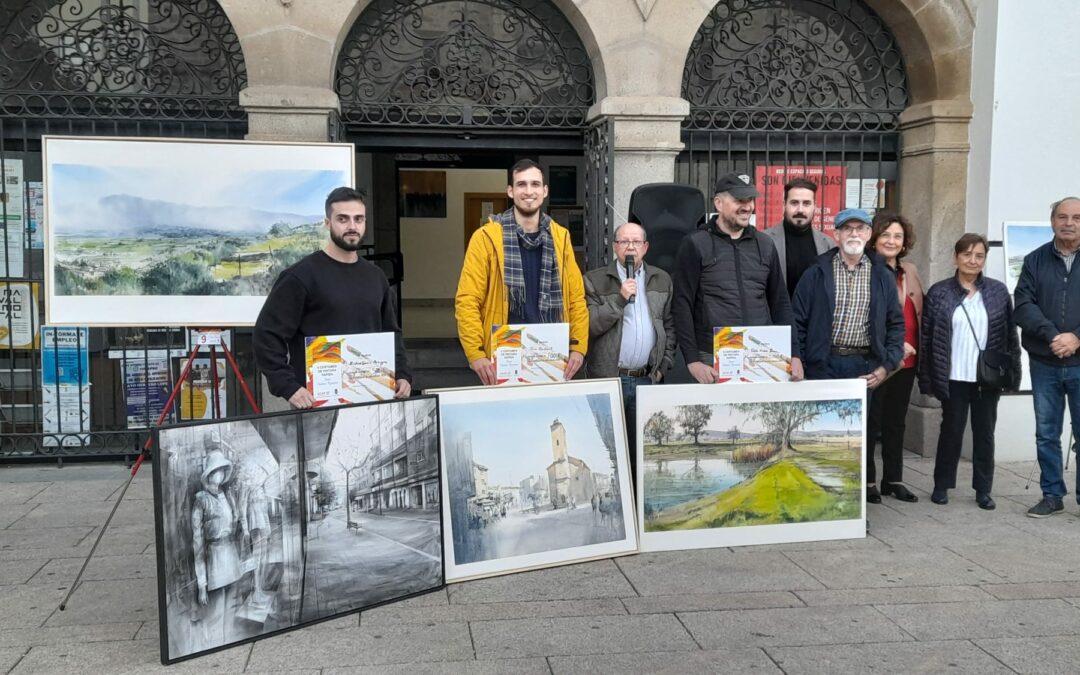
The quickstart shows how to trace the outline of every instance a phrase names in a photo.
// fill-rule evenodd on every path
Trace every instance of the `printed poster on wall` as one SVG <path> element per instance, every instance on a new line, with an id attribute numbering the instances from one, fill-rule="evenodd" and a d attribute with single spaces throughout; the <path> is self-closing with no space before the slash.
<path id="1" fill-rule="evenodd" d="M 23 184 L 23 164 L 21 159 L 13 159 L 4 161 L 2 186 L 0 184 L 0 213 L 3 217 L 1 223 L 5 232 L 3 249 L 0 249 L 0 276 L 19 277 L 24 276 L 24 230 L 23 213 L 24 207 Z"/>
<path id="2" fill-rule="evenodd" d="M 214 380 L 215 374 L 211 369 L 211 358 L 195 358 L 188 376 L 181 386 L 178 396 L 180 420 L 202 420 L 219 419 L 226 416 L 227 406 L 226 383 L 226 358 L 214 358 L 214 368 L 217 380 L 217 399 L 215 405 L 214 392 Z M 179 373 L 183 372 L 188 360 L 184 358 L 179 360 Z"/>
<path id="3" fill-rule="evenodd" d="M 140 353 L 131 352 L 122 364 L 128 429 L 146 428 L 155 425 L 166 405 L 171 390 L 168 358 L 163 350 L 154 350 L 161 354 L 145 357 Z M 165 423 L 171 423 L 172 414 L 165 419 Z"/>
<path id="4" fill-rule="evenodd" d="M 835 216 L 845 206 L 847 168 L 843 166 L 766 165 L 755 167 L 755 184 L 760 196 L 756 201 L 755 226 L 760 230 L 782 224 L 784 211 L 784 184 L 797 178 L 804 178 L 818 185 L 816 196 L 816 210 L 812 226 L 832 236 Z"/>
<path id="5" fill-rule="evenodd" d="M 90 398 L 88 336 L 88 328 L 43 326 L 41 330 L 42 405 L 43 445 L 54 446 L 60 444 L 57 437 L 48 434 L 72 434 L 88 430 L 90 422 Z M 79 446 L 86 440 L 86 434 L 62 437 L 62 444 L 66 446 Z"/>
<path id="6" fill-rule="evenodd" d="M 520 384 L 562 382 L 569 355 L 569 325 L 565 323 L 546 324 L 512 324 L 492 326 L 492 339 L 497 385 L 515 385 Z"/>
<path id="7" fill-rule="evenodd" d="M 316 400 L 315 406 L 344 404 L 386 400 L 392 399 L 396 390 L 394 333 L 390 332 L 338 335 L 307 337 L 305 355 L 306 386 Z"/>
<path id="8" fill-rule="evenodd" d="M 39 289 L 37 283 L 12 282 L 0 282 L 0 349 L 37 349 L 40 345 L 40 333 L 36 330 Z"/>
<path id="9" fill-rule="evenodd" d="M 791 364 L 791 335 L 789 326 L 756 326 L 752 327 L 713 327 L 714 367 L 718 383 L 739 382 L 790 382 Z"/>
<path id="10" fill-rule="evenodd" d="M 44 249 L 44 196 L 43 183 L 39 181 L 27 181 L 26 186 L 26 228 L 30 247 L 36 249 Z"/>

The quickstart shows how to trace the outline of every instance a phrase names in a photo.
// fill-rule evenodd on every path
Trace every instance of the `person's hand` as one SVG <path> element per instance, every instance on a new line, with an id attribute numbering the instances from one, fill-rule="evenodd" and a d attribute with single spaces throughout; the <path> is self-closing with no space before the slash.
<path id="1" fill-rule="evenodd" d="M 887 372 L 884 368 L 880 366 L 870 373 L 860 377 L 865 380 L 866 380 L 868 389 L 873 389 L 880 385 L 886 378 Z"/>
<path id="2" fill-rule="evenodd" d="M 623 282 L 620 288 L 620 294 L 625 300 L 629 301 L 629 299 L 637 294 L 637 290 L 636 279 L 630 278 Z"/>
<path id="3" fill-rule="evenodd" d="M 304 409 L 311 408 L 316 401 L 313 395 L 307 389 L 302 387 L 297 390 L 293 395 L 289 397 L 288 401 L 291 406 L 296 409 Z"/>
<path id="4" fill-rule="evenodd" d="M 805 377 L 802 363 L 800 357 L 791 357 L 791 376 L 790 381 L 795 382 L 802 381 Z"/>
<path id="5" fill-rule="evenodd" d="M 207 590 L 205 586 L 199 586 L 198 591 L 198 603 L 203 606 L 206 606 L 208 603 L 208 597 Z"/>
<path id="6" fill-rule="evenodd" d="M 711 366 L 709 366 L 700 361 L 697 361 L 692 363 L 688 364 L 688 370 L 697 382 L 704 384 L 716 383 L 716 374 Z"/>
<path id="7" fill-rule="evenodd" d="M 904 341 L 903 348 L 903 355 L 902 360 L 905 360 L 910 357 L 915 355 L 917 352 L 916 348 L 910 344 Z"/>
<path id="8" fill-rule="evenodd" d="M 471 362 L 470 367 L 478 376 L 482 384 L 488 386 L 496 384 L 496 370 L 494 365 L 491 360 L 485 357 L 481 357 Z"/>
<path id="9" fill-rule="evenodd" d="M 1073 333 L 1069 332 L 1065 332 L 1057 335 L 1050 343 L 1050 347 L 1054 354 L 1062 359 L 1071 357 L 1080 347 L 1080 339 Z"/>
<path id="10" fill-rule="evenodd" d="M 396 384 L 395 398 L 403 399 L 409 397 L 411 393 L 411 385 L 406 379 L 397 379 Z"/>
<path id="11" fill-rule="evenodd" d="M 583 355 L 579 352 L 571 351 L 564 372 L 564 380 L 570 381 L 580 368 L 583 362 Z"/>

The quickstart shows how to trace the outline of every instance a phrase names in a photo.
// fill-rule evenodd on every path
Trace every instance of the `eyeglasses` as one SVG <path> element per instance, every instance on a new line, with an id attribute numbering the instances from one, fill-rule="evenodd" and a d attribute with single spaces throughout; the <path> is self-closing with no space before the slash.
<path id="1" fill-rule="evenodd" d="M 846 232 L 862 234 L 867 232 L 872 229 L 870 225 L 862 224 L 857 225 L 843 225 L 835 228 L 837 232 Z"/>
<path id="2" fill-rule="evenodd" d="M 625 248 L 640 248 L 645 246 L 649 242 L 640 240 L 615 240 L 614 243 Z"/>

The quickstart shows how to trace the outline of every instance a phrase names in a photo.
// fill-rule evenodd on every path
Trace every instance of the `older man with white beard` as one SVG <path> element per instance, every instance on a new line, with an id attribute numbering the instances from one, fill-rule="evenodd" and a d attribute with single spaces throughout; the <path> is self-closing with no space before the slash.
<path id="1" fill-rule="evenodd" d="M 804 273 L 797 286 L 792 300 L 795 328 L 795 353 L 800 354 L 806 379 L 863 378 L 871 390 L 880 385 L 890 373 L 898 368 L 903 358 L 904 318 L 897 294 L 895 278 L 884 261 L 864 248 L 871 235 L 871 217 L 865 210 L 847 208 L 837 215 L 834 225 L 840 247 L 826 252 Z"/>

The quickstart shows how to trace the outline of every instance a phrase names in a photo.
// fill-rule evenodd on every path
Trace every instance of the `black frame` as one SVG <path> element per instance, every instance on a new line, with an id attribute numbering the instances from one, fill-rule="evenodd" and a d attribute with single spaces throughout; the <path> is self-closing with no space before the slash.
<path id="1" fill-rule="evenodd" d="M 164 525 L 162 482 L 162 464 L 153 453 L 160 448 L 160 432 L 174 429 L 291 416 L 299 418 L 297 437 L 297 458 L 301 466 L 306 459 L 303 425 L 303 416 L 308 413 L 324 413 L 336 410 L 356 408 L 431 399 L 435 404 L 436 460 L 441 501 L 443 476 L 441 440 L 442 436 L 440 409 L 437 396 L 428 394 L 387 401 L 374 401 L 338 406 L 326 406 L 304 410 L 295 410 L 210 420 L 193 421 L 153 428 L 152 439 L 155 533 L 156 568 L 157 578 L 160 658 L 162 665 L 170 665 L 286 633 L 308 626 L 332 620 L 410 598 L 445 589 L 445 554 L 442 531 L 445 526 L 442 505 L 439 505 L 439 536 L 441 583 L 430 588 L 308 621 L 302 621 L 293 626 L 272 631 L 179 657 L 169 658 L 167 595 L 165 575 Z M 300 480 L 300 491 L 303 512 L 307 512 L 305 481 Z"/>

